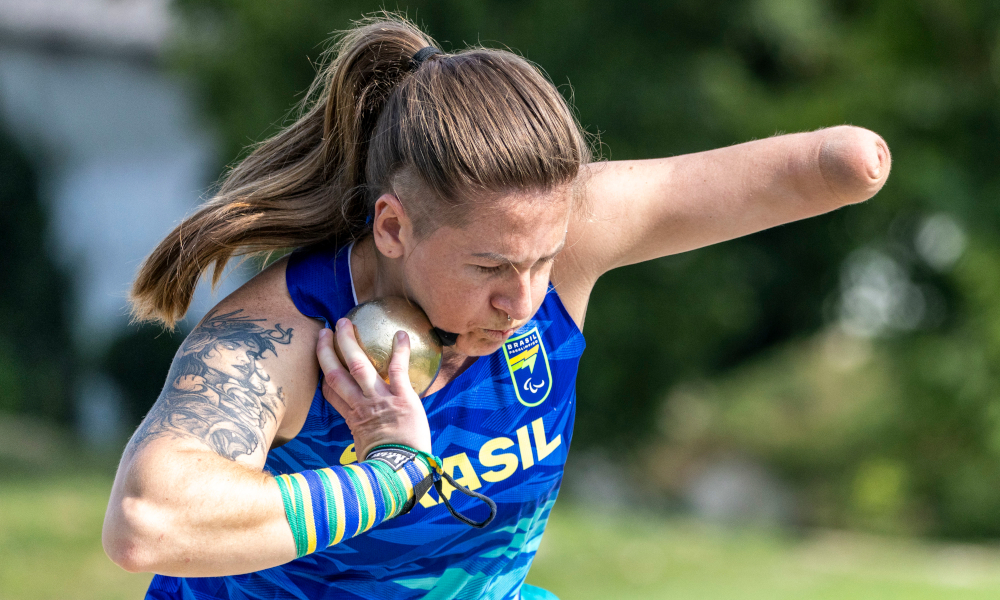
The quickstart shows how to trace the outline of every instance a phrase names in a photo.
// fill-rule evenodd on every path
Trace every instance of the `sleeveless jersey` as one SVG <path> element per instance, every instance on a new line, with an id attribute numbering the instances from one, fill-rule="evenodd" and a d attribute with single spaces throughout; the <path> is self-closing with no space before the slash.
<path id="1" fill-rule="evenodd" d="M 473 529 L 451 516 L 433 488 L 409 513 L 387 521 L 359 536 L 275 568 L 237 576 L 202 578 L 155 577 L 146 598 L 231 599 L 407 599 L 412 598 L 517 599 L 536 551 L 558 491 L 571 438 L 576 404 L 575 383 L 579 359 L 584 349 L 584 339 L 551 285 L 537 313 L 496 351 L 477 360 L 442 389 L 422 399 L 430 425 L 434 453 L 458 482 L 490 497 L 497 504 L 497 516 L 485 529 Z M 333 323 L 357 304 L 350 275 L 350 245 L 338 249 L 330 247 L 295 251 L 287 264 L 286 284 L 297 308 L 305 315 Z M 318 384 L 302 431 L 290 442 L 269 452 L 265 468 L 277 475 L 355 462 L 353 438 L 343 418 L 327 403 Z M 457 510 L 481 521 L 489 510 L 479 501 L 457 492 L 449 497 Z M 546 592 L 525 586 L 524 598 Z"/>

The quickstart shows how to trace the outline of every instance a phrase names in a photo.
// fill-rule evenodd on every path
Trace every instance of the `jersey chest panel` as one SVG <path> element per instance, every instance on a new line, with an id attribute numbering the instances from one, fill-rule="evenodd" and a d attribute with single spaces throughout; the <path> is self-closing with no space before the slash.
<path id="1" fill-rule="evenodd" d="M 384 523 L 370 532 L 322 552 L 338 565 L 338 571 L 357 569 L 382 571 L 388 578 L 397 579 L 415 571 L 438 571 L 439 567 L 478 558 L 480 563 L 505 562 L 525 554 L 536 541 L 531 532 L 539 534 L 558 489 L 570 442 L 575 411 L 575 380 L 579 355 L 582 351 L 582 335 L 573 328 L 567 336 L 566 325 L 548 313 L 562 309 L 548 299 L 536 316 L 512 336 L 499 351 L 479 359 L 443 389 L 425 399 L 435 454 L 443 458 L 444 466 L 458 482 L 495 500 L 498 510 L 496 519 L 484 530 L 474 530 L 451 517 L 435 489 L 408 514 Z M 277 474 L 355 461 L 352 436 L 341 416 L 325 401 L 318 386 L 306 425 L 299 437 L 269 454 L 268 467 Z M 456 491 L 449 496 L 455 508 L 478 521 L 487 515 L 484 505 Z"/>
<path id="2" fill-rule="evenodd" d="M 364 534 L 278 567 L 237 576 L 200 578 L 155 577 L 146 596 L 149 600 L 223 598 L 261 600 L 278 598 L 343 599 L 477 598 L 510 600 L 517 597 L 537 549 L 558 490 L 572 434 L 576 406 L 575 385 L 578 363 L 586 343 L 551 286 L 537 314 L 497 351 L 480 359 L 442 389 L 424 399 L 435 453 L 458 482 L 490 497 L 497 505 L 497 517 L 485 529 L 474 529 L 452 518 L 434 490 L 409 513 L 383 523 Z M 302 314 L 333 323 L 354 306 L 349 263 L 350 247 L 297 250 L 289 261 L 286 279 L 291 296 Z M 354 462 L 353 438 L 342 417 L 324 400 L 318 384 L 305 424 L 299 436 L 269 453 L 265 468 L 277 475 Z M 475 520 L 485 518 L 486 507 L 456 491 L 451 496 L 452 505 Z"/>

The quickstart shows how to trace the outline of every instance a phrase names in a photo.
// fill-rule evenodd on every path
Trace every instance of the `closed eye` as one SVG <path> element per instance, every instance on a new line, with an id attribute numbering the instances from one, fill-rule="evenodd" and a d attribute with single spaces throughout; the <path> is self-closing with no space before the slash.
<path id="1" fill-rule="evenodd" d="M 489 267 L 480 265 L 474 265 L 479 272 L 486 274 L 497 274 L 503 269 L 503 265 Z"/>

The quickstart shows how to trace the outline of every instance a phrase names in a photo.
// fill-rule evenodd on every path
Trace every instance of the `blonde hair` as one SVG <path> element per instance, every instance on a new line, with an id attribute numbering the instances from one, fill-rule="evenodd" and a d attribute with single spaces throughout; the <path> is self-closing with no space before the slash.
<path id="1" fill-rule="evenodd" d="M 452 54 L 432 54 L 418 66 L 411 59 L 420 49 L 437 44 L 405 18 L 387 13 L 361 21 L 337 37 L 300 108 L 295 122 L 258 146 L 227 174 L 214 196 L 173 230 L 144 261 L 133 284 L 130 298 L 136 320 L 158 321 L 171 328 L 186 314 L 199 279 L 212 266 L 212 286 L 217 284 L 228 261 L 234 257 L 329 242 L 342 243 L 362 236 L 371 229 L 368 219 L 380 194 L 390 191 L 395 177 L 411 173 L 424 193 L 401 199 L 420 236 L 436 225 L 459 223 L 479 203 L 512 191 L 546 191 L 573 181 L 590 156 L 588 143 L 565 99 L 537 67 L 510 51 L 474 47 Z"/>

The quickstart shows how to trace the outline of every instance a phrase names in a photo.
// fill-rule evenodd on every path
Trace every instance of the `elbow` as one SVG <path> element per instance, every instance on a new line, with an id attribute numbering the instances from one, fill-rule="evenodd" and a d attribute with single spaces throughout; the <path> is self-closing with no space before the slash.
<path id="1" fill-rule="evenodd" d="M 105 553 L 113 562 L 126 571 L 134 573 L 147 572 L 155 572 L 162 561 L 162 540 L 164 536 L 154 524 L 158 521 L 153 514 L 157 510 L 150 503 L 140 498 L 132 497 L 125 497 L 110 505 L 105 518 L 102 534 L 102 542 Z"/>
<path id="2" fill-rule="evenodd" d="M 102 539 L 105 552 L 110 559 L 118 566 L 128 572 L 133 573 L 140 573 L 153 571 L 148 563 L 142 559 L 141 545 L 136 540 L 124 537 L 118 537 L 110 538 L 106 535 Z"/>
<path id="3" fill-rule="evenodd" d="M 822 131 L 823 136 L 818 149 L 818 169 L 824 183 L 839 205 L 853 204 L 869 199 L 879 191 L 887 180 L 891 166 L 891 155 L 886 142 L 877 134 L 864 128 L 852 126 L 837 126 Z"/>

